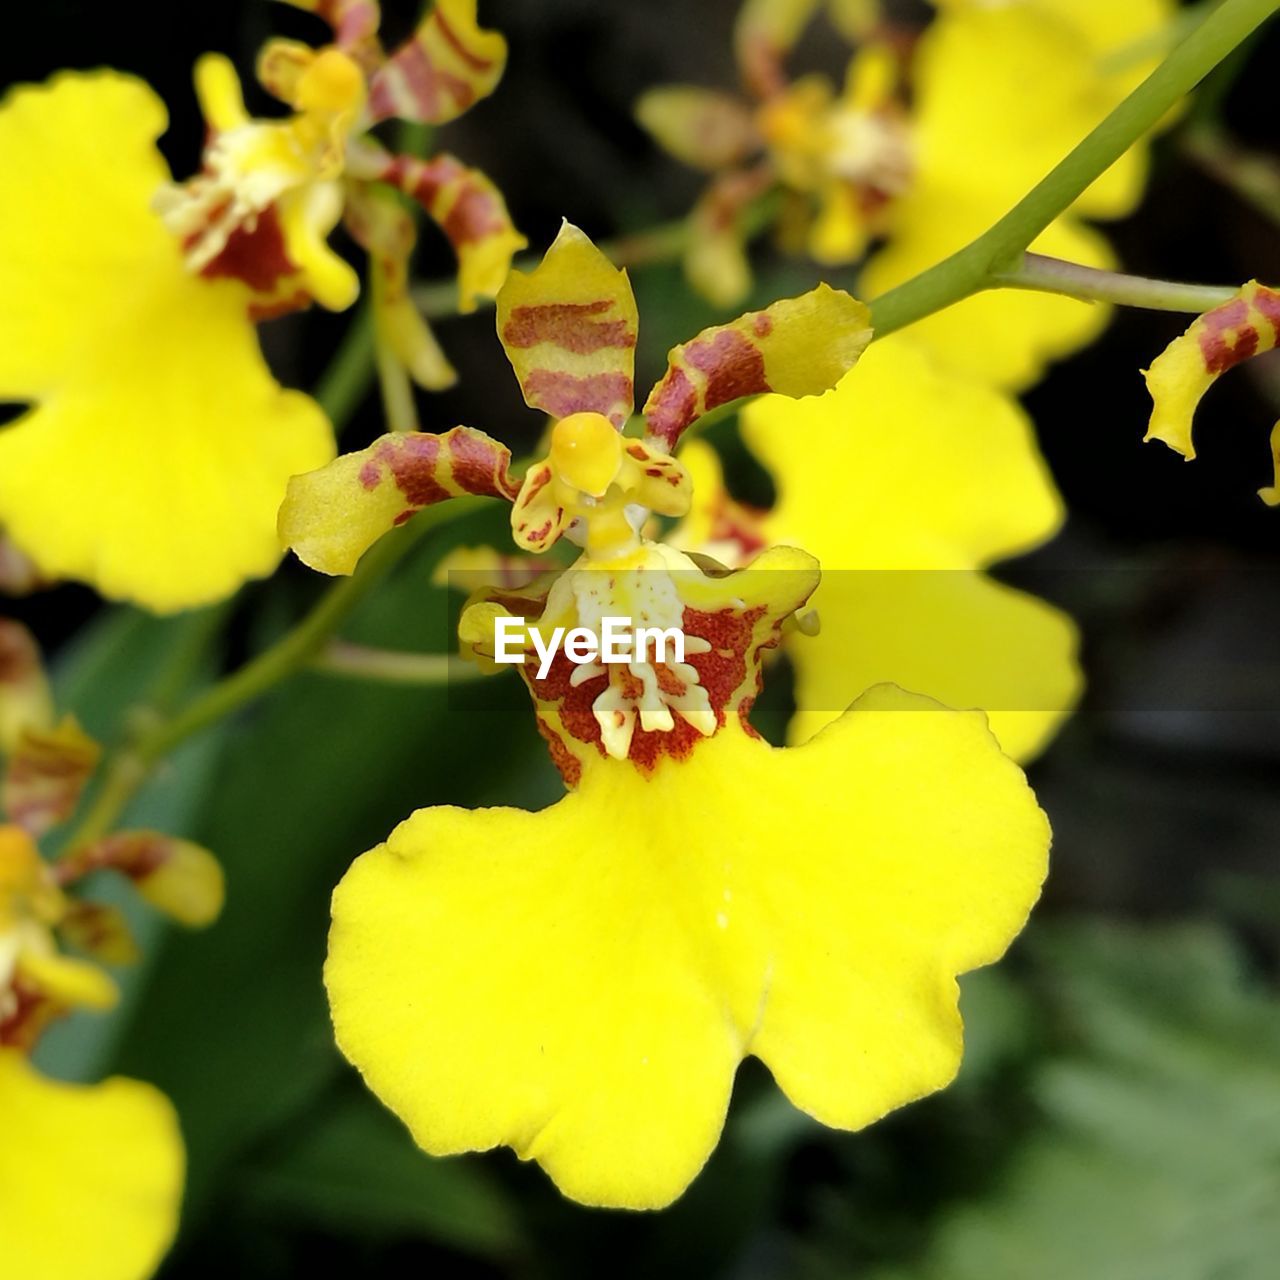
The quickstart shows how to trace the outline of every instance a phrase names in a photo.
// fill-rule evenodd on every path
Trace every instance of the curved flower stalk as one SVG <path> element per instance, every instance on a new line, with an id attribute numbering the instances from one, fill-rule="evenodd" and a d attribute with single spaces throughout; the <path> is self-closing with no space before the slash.
<path id="1" fill-rule="evenodd" d="M 745 508 L 727 493 L 714 449 L 694 440 L 681 457 L 695 478 L 695 502 L 688 518 L 666 538 L 675 547 L 702 550 L 729 565 L 747 564 L 763 545 L 791 540 L 815 553 L 823 567 L 823 582 L 811 601 L 820 625 L 816 634 L 790 636 L 786 649 L 796 669 L 796 713 L 790 728 L 790 741 L 803 742 L 832 720 L 865 688 L 884 681 L 928 694 L 950 707 L 983 707 L 1003 748 L 1016 759 L 1028 760 L 1043 747 L 1072 708 L 1081 689 L 1075 626 L 1061 611 L 986 576 L 984 567 L 1047 541 L 1062 524 L 1063 506 L 1036 446 L 1030 422 L 1011 396 L 943 370 L 904 333 L 877 341 L 833 392 L 801 403 L 768 396 L 749 404 L 742 417 L 743 438 L 773 477 L 778 499 L 769 512 Z"/>
<path id="2" fill-rule="evenodd" d="M 81 1276 L 89 1280 L 144 1280 L 153 1273 L 176 1231 L 186 1161 L 176 1115 L 167 1098 L 146 1083 L 118 1078 L 87 1087 L 47 1080 L 29 1061 L 49 1023 L 77 1009 L 107 1010 L 117 999 L 116 985 L 101 966 L 129 964 L 138 952 L 120 911 L 72 892 L 88 873 L 107 869 L 127 876 L 151 904 L 191 928 L 210 924 L 220 911 L 223 893 L 221 868 L 211 854 L 195 845 L 151 831 L 115 832 L 51 863 L 41 858 L 35 839 L 70 816 L 98 761 L 99 749 L 69 716 L 57 722 L 34 641 L 20 624 L 0 620 L 0 722 L 5 765 L 0 797 L 8 821 L 0 825 L 0 1107 L 5 1117 L 5 1140 L 0 1146 L 0 1254 L 13 1274 L 36 1280 Z M 66 954 L 69 946 L 87 959 Z"/>
<path id="3" fill-rule="evenodd" d="M 1145 440 L 1159 439 L 1188 460 L 1196 457 L 1192 436 L 1194 413 L 1201 399 L 1218 377 L 1252 357 L 1275 349 L 1280 343 L 1280 292 L 1251 280 L 1230 300 L 1202 314 L 1154 360 L 1144 375 L 1154 404 Z M 1271 440 L 1275 483 L 1257 491 L 1267 506 L 1280 506 L 1280 421 L 1272 429 Z"/>
<path id="4" fill-rule="evenodd" d="M 377 262 L 377 325 L 383 344 L 421 383 L 440 386 L 452 374 L 403 289 L 413 231 L 403 210 L 377 197 L 384 187 L 409 191 L 443 227 L 459 252 L 462 305 L 499 288 L 512 253 L 522 244 L 493 185 L 446 154 L 425 162 L 389 154 L 363 136 L 371 124 L 392 114 L 416 120 L 447 120 L 491 88 L 502 70 L 505 42 L 474 27 L 474 2 L 442 0 L 405 47 L 386 57 L 376 44 L 377 6 L 363 3 L 360 39 L 344 17 L 333 45 L 318 51 L 285 40 L 269 43 L 259 66 L 265 84 L 294 110 L 286 120 L 250 120 L 229 62 L 210 55 L 197 68 L 197 88 L 210 129 L 200 174 L 176 186 L 154 144 L 166 125 L 165 107 L 143 83 L 116 72 L 62 73 L 44 85 L 18 87 L 0 105 L 0 159 L 10 194 L 0 213 L 0 399 L 33 406 L 0 434 L 0 525 L 46 576 L 84 579 L 109 596 L 165 612 L 212 602 L 277 565 L 275 517 L 287 478 L 333 457 L 332 431 L 318 404 L 275 383 L 258 350 L 254 321 L 315 302 L 337 310 L 351 305 L 359 286 L 353 271 L 328 247 L 327 237 L 342 216 Z"/>
<path id="5" fill-rule="evenodd" d="M 995 222 L 1122 98 L 1155 57 L 1118 58 L 1116 54 L 1161 31 L 1174 10 L 1165 0 L 1131 6 L 1069 5 L 1050 0 L 952 1 L 919 38 L 875 20 L 857 5 L 859 44 L 840 90 L 821 76 L 787 77 L 784 57 L 819 4 L 749 0 L 740 13 L 735 43 L 750 101 L 691 85 L 655 89 L 639 100 L 638 120 L 677 158 L 714 175 L 692 215 L 686 265 L 691 282 L 713 301 L 726 306 L 742 298 L 751 283 L 744 242 L 746 206 L 767 190 L 783 192 L 780 237 L 826 266 L 866 261 L 863 288 L 877 295 L 948 256 Z M 1108 311 L 1052 297 L 1002 293 L 978 295 L 918 323 L 914 334 L 944 366 L 1014 389 L 1033 383 L 1048 362 L 1084 345 L 1100 332 Z M 1091 266 L 1110 267 L 1114 257 L 1104 240 L 1081 219 L 1118 217 L 1134 208 L 1142 189 L 1146 153 L 1138 147 L 1112 168 L 1038 238 L 1032 248 Z"/>
<path id="6" fill-rule="evenodd" d="M 760 683 L 760 665 L 819 583 L 818 562 L 797 547 L 773 546 L 736 573 L 645 538 L 649 513 L 679 516 L 689 510 L 690 477 L 670 452 L 697 415 L 764 382 L 795 397 L 828 388 L 852 365 L 868 338 L 861 304 L 825 288 L 703 333 L 671 353 L 667 372 L 646 401 L 644 439 L 618 433 L 629 414 L 636 313 L 627 280 L 568 225 L 534 274 L 514 273 L 498 298 L 499 331 L 528 403 L 555 417 L 548 453 L 515 484 L 502 446 L 461 428 L 441 437 L 397 436 L 292 484 L 281 527 L 309 564 L 343 569 L 371 536 L 422 506 L 465 490 L 511 498 L 514 542 L 539 555 L 565 536 L 584 548 L 573 566 L 520 585 L 479 590 L 460 620 L 462 645 L 484 664 L 498 659 L 498 618 L 512 626 L 540 726 L 569 792 L 546 811 L 422 809 L 355 864 L 336 891 L 326 979 L 339 1045 L 425 1149 L 439 1155 L 506 1145 L 541 1164 L 565 1194 L 590 1205 L 657 1208 L 681 1194 L 717 1144 L 738 1062 L 759 1056 L 794 1103 L 829 1124 L 854 1130 L 950 1081 L 962 1054 L 955 975 L 998 958 L 1025 921 L 1044 874 L 1049 829 L 1017 767 L 1000 752 L 980 713 L 960 713 L 882 685 L 801 748 L 773 749 L 754 734 L 747 717 Z M 613 615 L 631 625 L 624 662 L 581 660 L 566 648 L 535 671 L 538 634 L 566 625 L 599 640 Z M 641 651 L 638 623 L 672 629 L 684 654 Z"/>

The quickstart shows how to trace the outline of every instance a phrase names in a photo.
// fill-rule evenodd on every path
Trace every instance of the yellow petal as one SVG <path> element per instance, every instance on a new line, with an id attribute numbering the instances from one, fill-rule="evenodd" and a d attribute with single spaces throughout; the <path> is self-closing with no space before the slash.
<path id="1" fill-rule="evenodd" d="M 166 1097 L 144 1083 L 116 1078 L 94 1086 L 65 1085 L 41 1077 L 18 1052 L 0 1049 L 0 1107 L 5 1117 L 5 1135 L 0 1147 L 0 1251 L 6 1273 L 24 1280 L 144 1280 L 153 1274 L 176 1232 L 185 1160 L 176 1116 Z"/>
<path id="2" fill-rule="evenodd" d="M 800 297 L 777 301 L 762 311 L 748 313 L 727 324 L 712 326 L 669 352 L 667 371 L 651 391 L 644 406 L 647 432 L 670 453 L 683 432 L 704 413 L 740 398 L 772 391 L 791 397 L 813 396 L 829 389 L 855 364 L 871 338 L 868 308 L 849 294 L 822 284 Z"/>
<path id="3" fill-rule="evenodd" d="M 350 574 L 369 546 L 424 507 L 466 493 L 514 499 L 520 488 L 509 475 L 510 451 L 480 431 L 459 426 L 442 435 L 412 432 L 386 434 L 363 450 L 342 456 L 323 468 L 291 478 L 279 515 L 279 537 L 308 566 L 331 575 Z"/>
<path id="4" fill-rule="evenodd" d="M 925 701 L 885 689 L 802 748 L 775 750 L 730 724 L 682 763 L 669 762 L 648 779 L 623 762 L 599 761 L 584 773 L 579 789 L 546 811 L 432 809 L 420 811 L 353 867 L 337 890 L 326 977 L 340 1046 L 428 1152 L 443 1154 L 507 1144 L 543 1165 L 566 1195 L 585 1203 L 657 1208 L 680 1194 L 707 1158 L 719 1135 L 736 1064 L 747 1053 L 763 1058 L 793 1102 L 825 1122 L 854 1129 L 949 1082 L 962 1055 L 955 974 L 997 959 L 1023 924 L 1045 871 L 1048 828 L 1017 768 L 1000 754 L 979 716 L 941 712 Z"/>
<path id="5" fill-rule="evenodd" d="M 1246 359 L 1275 348 L 1280 341 L 1280 293 L 1250 280 L 1234 298 L 1200 316 L 1154 360 L 1144 376 L 1154 405 L 1145 440 L 1159 439 L 1189 460 L 1196 456 L 1192 436 L 1193 417 L 1200 400 L 1217 378 Z"/>
<path id="6" fill-rule="evenodd" d="M 650 90 L 637 101 L 635 112 L 637 121 L 671 155 L 691 167 L 714 171 L 736 163 L 745 157 L 758 143 L 755 127 L 746 105 L 731 94 L 692 85 L 671 85 Z"/>
<path id="7" fill-rule="evenodd" d="M 810 232 L 809 251 L 814 260 L 823 265 L 840 265 L 853 262 L 860 258 L 865 250 L 868 238 L 867 220 L 861 209 L 857 191 L 848 183 L 838 180 L 827 184 L 821 194 L 819 211 Z"/>
<path id="8" fill-rule="evenodd" d="M 1257 493 L 1268 506 L 1280 506 L 1280 422 L 1277 422 L 1273 428 L 1270 439 L 1275 483 L 1271 486 L 1261 488 Z"/>
<path id="9" fill-rule="evenodd" d="M 913 73 L 918 90 L 914 115 L 914 149 L 920 176 L 930 186 L 954 186 L 996 195 L 1002 212 L 1029 190 L 1124 97 L 1131 83 L 1103 73 L 1098 52 L 1086 30 L 1035 0 L 944 14 L 924 34 L 913 58 Z M 1078 208 L 1096 216 L 1117 217 L 1131 211 L 1140 195 L 1145 168 L 1145 147 L 1139 145 L 1108 170 L 1084 195 Z"/>
<path id="10" fill-rule="evenodd" d="M 1072 620 L 1058 609 L 973 570 L 849 571 L 824 568 L 822 585 L 811 600 L 821 623 L 817 636 L 794 635 L 787 647 L 796 672 L 795 714 L 788 728 L 789 741 L 800 744 L 839 716 L 852 697 L 877 682 L 890 681 L 958 709 L 982 708 L 1002 748 L 1014 759 L 1027 760 L 1042 750 L 1077 702 L 1083 684 L 1076 657 L 1078 635 Z"/>
<path id="11" fill-rule="evenodd" d="M 1179 10 L 1175 0 L 1124 0 L 1124 4 L 1112 0 L 1004 0 L 1008 7 L 1021 7 L 1052 16 L 1077 30 L 1100 56 L 1115 55 L 1161 32 Z M 978 10 L 992 8 L 991 0 L 933 0 L 939 10 Z"/>
<path id="12" fill-rule="evenodd" d="M 221 599 L 246 579 L 270 573 L 280 557 L 274 517 L 289 475 L 320 465 L 332 455 L 331 433 L 321 411 L 307 396 L 281 390 L 265 367 L 246 313 L 248 292 L 237 282 L 194 279 L 184 268 L 179 248 L 148 206 L 167 174 L 153 143 L 166 121 L 161 103 L 140 82 L 112 73 L 64 74 L 47 86 L 19 88 L 0 109 L 0 162 L 12 192 L 0 207 L 0 398 L 35 401 L 36 407 L 0 432 L 0 517 L 14 541 L 48 574 L 84 579 L 106 594 L 165 612 Z"/>
<path id="13" fill-rule="evenodd" d="M 583 232 L 565 220 L 555 241 L 533 273 L 512 270 L 497 299 L 497 331 L 518 379 L 527 405 L 559 419 L 581 411 L 601 413 L 621 429 L 630 415 L 634 396 L 634 355 L 639 319 L 627 273 L 614 267 Z"/>
<path id="14" fill-rule="evenodd" d="M 771 473 L 779 492 L 768 531 L 814 551 L 826 569 L 969 569 L 1027 550 L 1051 537 L 1063 523 L 1064 507 L 1038 449 L 1031 421 L 1012 396 L 946 370 L 906 333 L 874 342 L 832 392 L 800 401 L 770 395 L 747 406 L 742 417 L 743 437 Z"/>
<path id="15" fill-rule="evenodd" d="M 765 536 L 810 548 L 823 566 L 823 580 L 812 600 L 822 626 L 817 637 L 795 636 L 789 646 L 798 677 L 791 741 L 802 741 L 837 716 L 865 687 L 888 680 L 958 708 L 983 707 L 1006 752 L 1025 759 L 1039 749 L 1074 705 L 1080 690 L 1075 627 L 1062 612 L 987 579 L 975 570 L 1044 541 L 1057 531 L 1064 514 L 1025 414 L 1009 395 L 942 371 L 904 335 L 873 343 L 854 370 L 828 395 L 799 403 L 768 396 L 743 412 L 743 437 L 771 472 L 778 490 L 778 503 L 764 522 Z"/>
<path id="16" fill-rule="evenodd" d="M 69 957 L 55 951 L 30 949 L 19 953 L 17 968 L 23 980 L 60 1009 L 82 1008 L 104 1010 L 114 1007 L 119 997 L 118 988 L 109 975 L 95 965 Z"/>
<path id="17" fill-rule="evenodd" d="M 129 877 L 143 898 L 172 919 L 189 928 L 202 928 L 212 923 L 220 914 L 225 898 L 224 874 L 220 863 L 210 851 L 192 842 L 152 830 L 116 831 L 84 850 L 77 857 L 86 870 L 109 868 Z"/>

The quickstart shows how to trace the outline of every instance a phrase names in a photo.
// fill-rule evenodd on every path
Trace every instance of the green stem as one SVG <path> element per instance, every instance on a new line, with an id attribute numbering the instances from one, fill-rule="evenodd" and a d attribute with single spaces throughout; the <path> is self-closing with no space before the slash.
<path id="1" fill-rule="evenodd" d="M 361 303 L 314 392 L 314 396 L 338 431 L 348 422 L 373 385 L 374 375 L 374 342 L 371 301 L 366 297 Z"/>
<path id="2" fill-rule="evenodd" d="M 1155 279 L 1096 269 L 1037 254 L 1025 253 L 1018 266 L 1008 271 L 995 273 L 992 278 L 993 287 L 1029 290 L 1057 294 L 1086 301 L 1104 302 L 1138 308 L 1199 314 L 1231 300 L 1239 288 L 1191 284 Z"/>
<path id="3" fill-rule="evenodd" d="M 411 525 L 381 538 L 366 554 L 354 574 L 333 584 L 297 626 L 243 667 L 205 690 L 173 717 L 150 720 L 115 757 L 95 798 L 67 842 L 62 858 L 72 856 L 110 831 L 157 763 L 188 738 L 245 706 L 281 681 L 307 667 L 360 602 L 425 534 L 440 524 L 481 506 L 483 499 L 464 498 L 420 513 Z"/>
<path id="4" fill-rule="evenodd" d="M 453 655 L 441 653 L 416 653 L 385 650 L 333 640 L 313 661 L 311 669 L 324 674 L 387 683 L 420 686 L 440 686 L 445 684 L 471 682 L 487 675 L 477 665 L 461 661 Z"/>
<path id="5" fill-rule="evenodd" d="M 995 276 L 1010 269 L 1035 238 L 1131 146 L 1158 123 L 1167 112 L 1244 39 L 1280 8 L 1280 0 L 1224 0 L 1167 58 L 1041 181 L 987 232 L 940 263 L 872 302 L 872 321 L 878 336 L 883 336 L 984 289 L 995 287 Z"/>

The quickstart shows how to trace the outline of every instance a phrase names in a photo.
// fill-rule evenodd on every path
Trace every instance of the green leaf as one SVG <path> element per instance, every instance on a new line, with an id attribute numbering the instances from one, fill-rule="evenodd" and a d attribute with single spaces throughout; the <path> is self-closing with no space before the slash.
<path id="1" fill-rule="evenodd" d="M 1239 958 L 1224 935 L 1206 926 L 1150 930 L 1097 925 L 1047 931 L 1034 942 L 1042 986 L 1061 1019 L 1066 1046 L 1039 1069 L 1031 1085 L 1042 1117 L 997 1179 L 990 1195 L 944 1212 L 917 1267 L 879 1274 L 879 1280 L 1159 1280 L 1271 1280 L 1280 1249 L 1280 1001 L 1248 984 Z"/>
<path id="2" fill-rule="evenodd" d="M 367 1094 L 352 1091 L 335 1103 L 327 1101 L 310 1126 L 299 1126 L 295 1136 L 249 1164 L 238 1181 L 236 1192 L 256 1210 L 356 1234 L 417 1236 L 472 1253 L 498 1258 L 514 1254 L 522 1244 L 516 1217 L 484 1161 L 461 1158 L 440 1161 L 423 1155 L 397 1120 Z"/>

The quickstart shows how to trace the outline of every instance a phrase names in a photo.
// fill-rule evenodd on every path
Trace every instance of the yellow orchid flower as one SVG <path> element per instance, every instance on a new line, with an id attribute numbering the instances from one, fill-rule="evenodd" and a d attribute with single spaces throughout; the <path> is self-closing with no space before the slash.
<path id="1" fill-rule="evenodd" d="M 1052 0 L 952 0 L 916 42 L 856 5 L 844 24 L 856 28 L 861 41 L 840 91 L 820 75 L 788 80 L 782 59 L 819 6 L 814 0 L 746 0 L 735 35 L 740 68 L 756 102 L 689 85 L 650 90 L 637 105 L 638 121 L 674 156 L 715 176 L 691 215 L 686 269 L 692 284 L 719 306 L 738 302 L 751 284 L 744 241 L 746 208 L 768 189 L 784 192 L 784 236 L 822 264 L 854 263 L 882 240 L 865 265 L 863 288 L 876 295 L 936 263 L 989 227 L 1111 109 L 1147 69 L 1158 50 L 1122 56 L 1169 25 L 1175 8 L 1166 0 L 1143 0 L 1133 7 Z M 913 335 L 947 367 L 1014 390 L 1034 382 L 1047 363 L 1087 344 L 1107 321 L 1107 309 L 1055 296 L 1006 291 L 978 295 L 916 323 Z M 1082 218 L 1112 218 L 1130 211 L 1142 194 L 1146 153 L 1137 147 L 1108 171 L 1031 248 L 1099 268 L 1114 265 L 1110 247 Z"/>
<path id="2" fill-rule="evenodd" d="M 443 434 L 395 432 L 314 472 L 292 478 L 279 517 L 280 538 L 309 566 L 327 574 L 350 574 L 371 543 L 424 507 L 464 493 L 514 500 L 513 522 L 518 544 L 536 552 L 556 541 L 572 522 L 568 505 L 550 501 L 557 491 L 549 463 L 531 469 L 521 483 L 510 476 L 510 450 L 478 430 L 461 426 Z M 497 328 L 528 405 L 558 420 L 593 414 L 621 432 L 634 404 L 634 353 L 638 324 L 636 304 L 625 271 L 618 271 L 579 229 L 567 223 L 534 273 L 512 272 L 498 299 Z M 630 468 L 637 460 L 629 450 L 642 450 L 649 465 L 673 449 L 683 432 L 703 414 L 743 397 L 770 391 L 796 397 L 816 394 L 836 384 L 870 339 L 867 308 L 847 295 L 824 286 L 708 330 L 669 352 L 667 372 L 652 389 L 643 409 L 652 443 L 625 446 L 618 465 Z"/>
<path id="3" fill-rule="evenodd" d="M 115 1078 L 95 1086 L 73 1086 L 44 1079 L 26 1058 L 49 1019 L 73 1007 L 106 1008 L 116 1001 L 116 986 L 100 968 L 60 954 L 52 932 L 73 920 L 73 909 L 26 830 L 0 825 L 0 1108 L 5 1116 L 5 1140 L 0 1145 L 0 1254 L 13 1275 L 29 1280 L 60 1280 L 72 1276 L 95 1280 L 142 1280 L 152 1274 L 175 1234 L 184 1173 L 183 1145 L 172 1106 L 158 1090 L 139 1082 Z"/>
<path id="4" fill-rule="evenodd" d="M 1192 438 L 1193 417 L 1201 399 L 1219 376 L 1253 356 L 1273 350 L 1280 344 L 1280 292 L 1251 280 L 1230 300 L 1201 315 L 1154 360 L 1144 375 L 1154 405 L 1145 440 L 1159 439 L 1189 461 L 1197 456 Z M 1257 491 L 1267 506 L 1280 506 L 1280 422 L 1276 422 L 1270 437 L 1276 483 Z"/>
<path id="5" fill-rule="evenodd" d="M 1048 540 L 1062 523 L 1062 505 L 1036 447 L 1030 423 L 1011 396 L 944 371 L 905 334 L 876 342 L 833 392 L 799 403 L 768 396 L 747 406 L 742 419 L 743 438 L 774 478 L 778 500 L 770 512 L 747 511 L 727 497 L 715 452 L 704 441 L 691 441 L 680 458 L 695 476 L 695 509 L 667 539 L 675 546 L 704 552 L 729 565 L 745 563 L 766 543 L 791 540 L 813 551 L 823 566 L 823 581 L 813 599 L 821 629 L 787 644 L 797 679 L 790 740 L 802 743 L 829 722 L 863 689 L 882 680 L 925 693 L 952 707 L 983 707 L 1004 750 L 1016 759 L 1027 760 L 1042 747 L 1071 709 L 1080 691 L 1075 627 L 1059 610 L 986 577 L 984 567 Z"/>
<path id="6" fill-rule="evenodd" d="M 0 1107 L 5 1117 L 5 1139 L 0 1145 L 0 1251 L 7 1273 L 29 1280 L 147 1280 L 176 1235 L 186 1156 L 174 1109 L 164 1095 L 143 1082 L 116 1078 L 88 1087 L 43 1078 L 29 1060 L 50 1022 L 78 1009 L 104 1011 L 117 1003 L 117 985 L 101 966 L 134 963 L 139 955 L 122 911 L 75 896 L 67 890 L 91 872 L 109 870 L 126 875 L 153 905 L 187 927 L 202 927 L 218 916 L 223 900 L 222 871 L 214 856 L 192 843 L 147 831 L 115 832 L 49 864 L 42 858 L 33 837 L 69 816 L 98 758 L 98 748 L 69 717 L 57 725 L 34 641 L 17 622 L 0 621 L 5 677 L 0 683 L 0 723 L 7 729 L 0 746 L 6 757 L 0 794 L 9 821 L 0 824 Z M 65 953 L 67 944 L 90 958 L 81 960 Z"/>
<path id="7" fill-rule="evenodd" d="M 514 273 L 498 298 L 498 329 L 528 404 L 555 417 L 549 453 L 513 484 L 502 447 L 476 433 L 399 439 L 292 483 L 281 526 L 311 564 L 344 568 L 386 526 L 458 491 L 511 497 L 514 542 L 538 553 L 566 535 L 584 549 L 570 569 L 475 594 L 459 624 L 463 648 L 493 666 L 513 639 L 541 730 L 570 791 L 546 811 L 422 809 L 356 862 L 336 890 L 326 978 L 338 1044 L 425 1150 L 440 1155 L 507 1145 L 543 1166 L 566 1195 L 588 1204 L 653 1209 L 674 1200 L 695 1176 L 718 1140 L 738 1062 L 757 1055 L 796 1105 L 829 1124 L 854 1130 L 950 1081 L 961 1057 L 956 974 L 996 960 L 1023 924 L 1044 876 L 1049 830 L 1018 768 L 1002 754 L 979 713 L 949 712 L 930 700 L 880 685 L 804 746 L 777 750 L 758 738 L 746 719 L 760 682 L 760 662 L 819 583 L 818 562 L 796 547 L 773 547 L 736 573 L 645 538 L 649 512 L 678 516 L 689 509 L 690 479 L 670 451 L 696 416 L 766 383 L 796 397 L 833 385 L 866 345 L 865 310 L 828 289 L 706 331 L 670 354 L 667 371 L 646 401 L 644 440 L 619 434 L 631 411 L 636 312 L 629 285 L 575 228 L 566 227 L 535 273 Z M 575 636 L 599 642 L 618 619 L 629 625 L 623 662 L 574 655 Z M 665 631 L 677 652 L 645 650 L 639 624 Z M 564 626 L 571 640 L 549 655 L 540 637 Z"/>
<path id="8" fill-rule="evenodd" d="M 45 576 L 84 579 L 105 594 L 163 612 L 209 603 L 275 568 L 280 555 L 274 521 L 288 476 L 319 466 L 333 456 L 332 432 L 320 408 L 305 395 L 280 389 L 261 357 L 253 322 L 314 301 L 334 309 L 352 304 L 357 278 L 325 241 L 346 208 L 349 226 L 379 260 L 378 325 L 388 348 L 424 383 L 440 386 L 453 376 L 406 297 L 403 264 L 413 243 L 404 212 L 363 198 L 378 186 L 398 187 L 422 202 L 459 251 L 463 306 L 500 287 L 512 254 L 522 243 L 493 184 L 446 154 L 425 162 L 391 155 L 363 135 L 391 113 L 417 120 L 448 120 L 496 84 L 506 54 L 503 38 L 476 28 L 474 0 L 441 0 L 405 45 L 387 57 L 376 42 L 377 5 L 330 5 L 337 43 L 318 51 L 284 40 L 269 44 L 259 65 L 263 81 L 294 110 L 285 120 L 254 121 L 245 112 L 235 74 L 224 58 L 209 56 L 197 68 L 197 87 L 210 131 L 199 175 L 175 185 L 154 143 L 167 124 L 164 106 L 142 82 L 114 72 L 62 73 L 44 85 L 17 87 L 0 106 L 0 161 L 10 194 L 0 211 L 0 398 L 32 406 L 0 435 L 0 525 Z"/>

